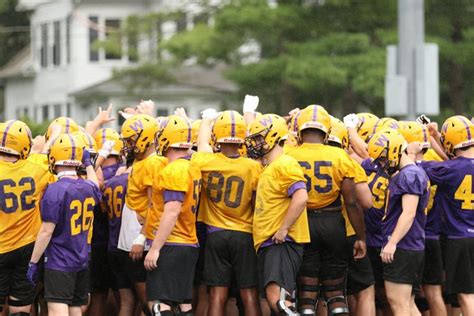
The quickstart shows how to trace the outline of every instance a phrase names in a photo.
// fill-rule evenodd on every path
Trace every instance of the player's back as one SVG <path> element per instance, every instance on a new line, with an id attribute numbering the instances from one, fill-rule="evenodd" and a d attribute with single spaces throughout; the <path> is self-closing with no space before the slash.
<path id="1" fill-rule="evenodd" d="M 162 165 L 161 161 L 166 160 L 166 158 L 152 154 L 144 159 L 133 163 L 132 170 L 128 179 L 128 187 L 126 197 L 126 203 L 129 208 L 137 212 L 141 216 L 145 218 L 148 210 L 151 204 L 147 190 L 147 188 L 152 188 L 154 180 L 158 174 Z"/>
<path id="2" fill-rule="evenodd" d="M 54 183 L 50 184 L 46 190 L 41 203 L 41 216 L 43 221 L 48 222 L 52 222 L 56 224 L 52 238 L 45 253 L 45 267 L 51 269 L 62 271 L 78 271 L 88 265 L 88 254 L 89 250 L 88 241 L 89 232 L 91 228 L 94 216 L 93 213 L 94 207 L 99 203 L 100 193 L 98 188 L 93 182 L 82 179 L 62 178 Z"/>
<path id="3" fill-rule="evenodd" d="M 422 165 L 430 178 L 432 184 L 438 185 L 436 201 L 440 203 L 441 210 L 444 212 L 445 220 L 443 223 L 445 232 L 448 237 L 459 238 L 474 237 L 474 208 L 473 189 L 474 167 L 474 158 L 459 157 L 455 159 L 442 162 L 423 162 Z"/>
<path id="4" fill-rule="evenodd" d="M 109 231 L 108 246 L 108 250 L 116 249 L 117 247 L 121 224 L 122 218 L 122 212 L 125 200 L 125 196 L 127 191 L 128 173 L 124 173 L 120 175 L 111 177 L 110 179 L 105 182 L 103 192 L 103 199 L 108 215 L 108 227 Z"/>
<path id="5" fill-rule="evenodd" d="M 345 178 L 353 178 L 354 174 L 352 162 L 346 152 L 339 148 L 322 144 L 303 143 L 302 145 L 289 152 L 288 155 L 297 159 L 305 174 L 308 196 L 307 209 L 335 208 L 340 210 L 341 202 L 340 196 L 342 183 Z"/>
<path id="6" fill-rule="evenodd" d="M 48 182 L 52 181 L 53 177 L 49 172 L 46 166 L 32 162 L 28 160 L 20 160 L 15 163 L 0 161 L 0 253 L 8 252 L 19 248 L 34 241 L 39 230 L 41 223 L 39 209 L 39 202 Z"/>
<path id="7" fill-rule="evenodd" d="M 221 153 L 197 153 L 193 155 L 191 163 L 201 171 L 202 177 L 202 188 L 199 215 L 199 220 L 210 226 L 219 228 L 252 233 L 253 213 L 252 198 L 257 187 L 258 179 L 262 169 L 260 163 L 248 158 L 240 157 L 230 158 Z"/>
<path id="8" fill-rule="evenodd" d="M 196 168 L 192 168 L 189 160 L 185 158 L 180 158 L 168 164 L 159 174 L 159 185 L 162 189 L 165 203 L 168 200 L 174 200 L 176 192 L 184 193 L 182 204 L 182 208 L 173 230 L 167 240 L 167 243 L 197 245 L 196 226 L 196 214 L 199 201 L 199 197 L 201 184 L 201 176 L 199 172 Z M 168 199 L 168 194 L 173 195 Z"/>

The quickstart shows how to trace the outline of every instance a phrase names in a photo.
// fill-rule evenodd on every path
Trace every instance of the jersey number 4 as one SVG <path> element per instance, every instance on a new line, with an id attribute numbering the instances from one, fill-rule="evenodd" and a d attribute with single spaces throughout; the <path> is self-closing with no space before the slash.
<path id="1" fill-rule="evenodd" d="M 5 213 L 15 213 L 21 206 L 21 210 L 26 211 L 30 210 L 34 208 L 35 204 L 32 197 L 36 189 L 34 179 L 30 177 L 23 178 L 17 183 L 11 179 L 4 179 L 0 181 L 0 211 L 3 211 Z"/>
<path id="2" fill-rule="evenodd" d="M 474 210 L 474 195 L 472 189 L 472 175 L 466 175 L 458 188 L 455 193 L 454 198 L 457 200 L 463 201 L 462 202 L 461 208 L 464 210 Z"/>

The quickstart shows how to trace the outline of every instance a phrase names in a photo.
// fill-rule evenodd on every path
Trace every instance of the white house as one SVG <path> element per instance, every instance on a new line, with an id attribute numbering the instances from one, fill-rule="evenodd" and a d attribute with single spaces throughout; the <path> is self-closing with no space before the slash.
<path id="1" fill-rule="evenodd" d="M 222 77 L 223 65 L 209 69 L 194 65 L 179 68 L 174 71 L 176 82 L 172 84 L 150 83 L 149 88 L 130 92 L 123 85 L 112 78 L 112 70 L 137 65 L 137 60 L 127 54 L 127 40 L 123 41 L 121 54 L 110 54 L 101 49 L 93 49 L 92 44 L 109 36 L 106 30 L 119 27 L 126 17 L 133 14 L 141 14 L 185 7 L 187 13 L 184 20 L 165 22 L 160 26 L 163 37 L 170 37 L 178 30 L 193 27 L 193 15 L 199 13 L 199 8 L 190 1 L 164 0 L 20 0 L 18 9 L 31 11 L 31 45 L 23 49 L 6 65 L 0 71 L 0 78 L 5 90 L 5 119 L 17 118 L 26 115 L 38 122 L 46 121 L 62 115 L 71 116 L 81 124 L 95 116 L 98 106 L 106 106 L 110 103 L 114 104 L 116 109 L 136 104 L 141 98 L 154 100 L 157 105 L 157 115 L 168 115 L 178 106 L 186 108 L 190 117 L 196 118 L 203 109 L 209 107 L 228 107 L 235 103 L 234 95 L 236 87 Z M 140 39 L 136 44 L 140 53 L 150 48 L 150 44 Z"/>

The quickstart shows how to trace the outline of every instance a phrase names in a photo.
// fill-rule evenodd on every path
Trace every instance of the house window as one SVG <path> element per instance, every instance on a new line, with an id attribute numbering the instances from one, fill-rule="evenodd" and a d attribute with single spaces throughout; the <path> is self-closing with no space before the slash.
<path id="1" fill-rule="evenodd" d="M 176 31 L 179 32 L 186 31 L 187 27 L 187 19 L 185 14 L 182 14 L 177 18 L 176 23 Z"/>
<path id="2" fill-rule="evenodd" d="M 42 108 L 42 119 L 43 123 L 44 121 L 48 121 L 49 119 L 49 106 L 47 105 L 43 105 Z"/>
<path id="3" fill-rule="evenodd" d="M 69 15 L 66 20 L 66 61 L 69 65 L 70 62 L 71 44 L 71 38 L 70 40 L 71 32 L 71 16 Z"/>
<path id="4" fill-rule="evenodd" d="M 89 19 L 91 25 L 89 27 L 89 57 L 90 61 L 98 61 L 99 59 L 99 53 L 97 49 L 94 49 L 93 45 L 98 39 L 98 17 L 96 16 L 90 16 Z"/>
<path id="5" fill-rule="evenodd" d="M 106 40 L 114 39 L 112 38 L 115 36 L 117 36 L 120 29 L 120 20 L 116 19 L 106 19 L 105 21 L 106 35 Z M 116 47 L 109 47 L 112 49 L 107 49 L 105 55 L 105 59 L 110 60 L 114 60 L 121 59 L 122 55 L 121 39 L 119 38 L 117 42 L 118 42 L 118 46 Z"/>
<path id="6" fill-rule="evenodd" d="M 54 117 L 56 117 L 56 118 L 61 116 L 61 104 L 55 104 L 54 107 Z"/>
<path id="7" fill-rule="evenodd" d="M 157 112 L 157 116 L 165 116 L 165 117 L 169 115 L 169 113 L 168 109 L 158 109 Z"/>
<path id="8" fill-rule="evenodd" d="M 208 23 L 209 18 L 209 14 L 207 13 L 202 13 L 193 17 L 193 21 L 194 25 L 201 24 L 203 24 L 207 25 Z"/>
<path id="9" fill-rule="evenodd" d="M 48 64 L 48 25 L 46 24 L 42 24 L 41 27 L 41 37 L 40 60 L 41 67 L 45 68 Z"/>
<path id="10" fill-rule="evenodd" d="M 53 53 L 53 63 L 56 67 L 57 66 L 61 64 L 61 55 L 60 57 L 61 49 L 61 42 L 60 37 L 61 39 L 60 28 L 60 23 L 61 22 L 57 21 L 53 23 L 54 27 L 54 34 Z"/>
<path id="11" fill-rule="evenodd" d="M 134 62 L 138 61 L 138 32 L 134 31 L 130 31 L 132 32 L 128 32 L 127 40 L 128 42 L 128 57 L 129 61 Z"/>

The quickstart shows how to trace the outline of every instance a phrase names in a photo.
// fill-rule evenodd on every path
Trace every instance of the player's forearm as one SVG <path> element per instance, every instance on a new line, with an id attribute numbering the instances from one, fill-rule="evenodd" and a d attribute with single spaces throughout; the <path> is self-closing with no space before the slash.
<path id="1" fill-rule="evenodd" d="M 211 145 L 210 147 L 211 131 L 211 120 L 207 118 L 202 118 L 198 134 L 198 152 L 208 152 L 212 153 L 213 151 Z"/>
<path id="2" fill-rule="evenodd" d="M 430 137 L 430 143 L 432 148 L 443 160 L 447 160 L 449 159 L 442 148 L 442 146 L 439 139 L 438 140 L 433 137 Z"/>
<path id="3" fill-rule="evenodd" d="M 48 246 L 52 236 L 52 232 L 51 232 L 46 229 L 45 228 L 44 224 L 42 224 L 42 225 L 36 239 L 30 262 L 37 263 L 38 263 L 41 257 L 44 253 L 47 247 Z"/>
<path id="4" fill-rule="evenodd" d="M 289 230 L 291 226 L 292 226 L 305 210 L 307 199 L 308 198 L 306 189 L 299 189 L 293 193 L 291 202 L 287 212 L 285 216 L 281 227 L 279 228 L 282 229 Z"/>
<path id="5" fill-rule="evenodd" d="M 367 145 L 360 137 L 357 132 L 355 128 L 348 128 L 348 131 L 350 143 L 355 153 L 363 159 L 368 159 L 369 157 L 368 152 Z"/>
<path id="6" fill-rule="evenodd" d="M 361 207 L 364 213 L 370 208 L 373 206 L 372 194 L 368 185 L 366 182 L 361 182 L 363 183 L 359 183 L 355 184 L 356 200 L 356 201 Z"/>
<path id="7" fill-rule="evenodd" d="M 106 158 L 100 155 L 98 155 L 96 160 L 95 163 L 95 170 L 97 170 L 103 166 L 101 165 L 105 162 Z"/>
<path id="8" fill-rule="evenodd" d="M 95 135 L 93 134 L 101 127 L 101 123 L 96 120 L 92 120 L 87 122 L 85 128 L 86 132 L 91 135 Z"/>
<path id="9" fill-rule="evenodd" d="M 414 221 L 419 198 L 418 196 L 406 194 L 402 196 L 402 212 L 398 220 L 395 228 L 390 238 L 390 242 L 397 244 L 407 234 L 411 227 Z"/>
<path id="10" fill-rule="evenodd" d="M 91 165 L 87 167 L 86 166 L 87 178 L 87 179 L 93 182 L 98 186 L 96 187 L 100 187 L 100 184 L 96 173 L 93 166 Z"/>
<path id="11" fill-rule="evenodd" d="M 181 211 L 182 203 L 177 201 L 173 201 L 165 203 L 164 210 L 162 217 L 161 217 L 159 226 L 157 231 L 151 248 L 160 251 L 163 246 L 166 242 L 173 230 L 175 226 L 177 220 Z"/>
<path id="12" fill-rule="evenodd" d="M 357 204 L 355 196 L 356 186 L 352 179 L 347 178 L 343 180 L 341 190 L 343 196 L 344 202 L 350 222 L 354 229 L 359 239 L 365 241 L 365 228 L 363 211 L 361 206 Z"/>

